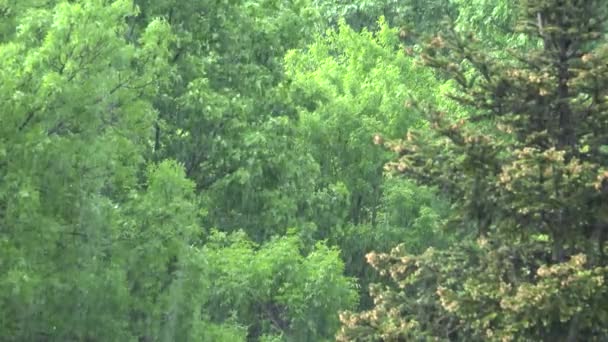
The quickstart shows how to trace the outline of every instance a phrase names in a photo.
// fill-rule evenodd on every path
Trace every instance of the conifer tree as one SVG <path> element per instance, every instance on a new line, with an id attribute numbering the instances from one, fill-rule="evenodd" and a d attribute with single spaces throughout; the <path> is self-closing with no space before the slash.
<path id="1" fill-rule="evenodd" d="M 447 225 L 473 237 L 444 251 L 430 249 L 418 256 L 409 255 L 400 247 L 387 254 L 369 253 L 368 261 L 383 274 L 389 275 L 398 286 L 394 288 L 376 286 L 371 289 L 376 307 L 360 314 L 343 313 L 339 340 L 379 341 L 420 339 L 477 341 L 496 340 L 598 341 L 608 339 L 608 295 L 605 284 L 607 265 L 605 237 L 608 224 L 608 47 L 605 37 L 607 13 L 604 1 L 584 0 L 520 1 L 521 21 L 516 29 L 533 42 L 532 48 L 511 48 L 507 53 L 489 50 L 471 34 L 446 29 L 429 41 L 421 55 L 425 63 L 454 80 L 459 90 L 449 96 L 469 110 L 467 118 L 458 118 L 424 104 L 412 104 L 427 113 L 432 135 L 410 131 L 405 139 L 385 143 L 399 155 L 387 168 L 411 177 L 423 184 L 436 186 L 453 200 L 454 216 Z"/>

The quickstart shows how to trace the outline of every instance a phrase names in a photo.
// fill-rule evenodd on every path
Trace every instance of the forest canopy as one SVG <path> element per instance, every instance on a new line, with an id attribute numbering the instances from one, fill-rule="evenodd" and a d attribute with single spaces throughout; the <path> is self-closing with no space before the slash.
<path id="1" fill-rule="evenodd" d="M 602 0 L 380 0 L 374 1 L 320 0 L 0 0 L 0 341 L 228 341 L 608 341 L 608 263 L 606 243 L 608 229 L 608 9 Z"/>

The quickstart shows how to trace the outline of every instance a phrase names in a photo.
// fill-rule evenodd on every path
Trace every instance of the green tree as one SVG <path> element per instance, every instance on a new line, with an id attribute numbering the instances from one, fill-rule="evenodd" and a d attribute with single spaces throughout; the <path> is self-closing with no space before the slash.
<path id="1" fill-rule="evenodd" d="M 390 166 L 424 184 L 437 185 L 451 197 L 455 212 L 449 226 L 477 236 L 442 251 L 431 249 L 416 257 L 400 247 L 387 254 L 370 253 L 367 260 L 383 274 L 389 275 L 398 287 L 372 287 L 375 307 L 367 312 L 342 315 L 343 326 L 338 340 L 430 339 L 435 340 L 544 340 L 548 341 L 603 340 L 608 336 L 606 328 L 608 294 L 604 283 L 607 270 L 604 236 L 607 224 L 604 213 L 607 196 L 606 151 L 607 134 L 606 73 L 605 7 L 601 1 L 567 1 L 544 0 L 519 4 L 525 17 L 518 29 L 534 43 L 531 47 L 509 49 L 510 59 L 501 58 L 473 37 L 464 37 L 448 29 L 433 39 L 421 55 L 427 64 L 450 75 L 460 87 L 452 96 L 470 111 L 469 117 L 459 120 L 431 106 L 425 107 L 435 135 L 409 133 L 408 138 L 387 143 L 399 156 Z"/>
<path id="2" fill-rule="evenodd" d="M 422 248 L 439 243 L 442 238 L 438 233 L 437 224 L 445 210 L 431 188 L 418 187 L 411 183 L 396 182 L 383 177 L 383 165 L 390 160 L 390 154 L 374 146 L 373 139 L 398 138 L 403 127 L 424 127 L 422 116 L 404 105 L 412 95 L 432 102 L 436 101 L 434 92 L 442 92 L 440 84 L 430 72 L 414 64 L 414 59 L 402 53 L 397 29 L 389 27 L 381 18 L 378 32 L 357 32 L 343 22 L 336 30 L 331 30 L 305 49 L 291 51 L 286 57 L 286 72 L 288 79 L 289 98 L 298 111 L 297 138 L 319 166 L 314 192 L 311 197 L 310 218 L 316 228 L 312 235 L 317 239 L 327 239 L 341 248 L 348 274 L 358 277 L 364 291 L 375 275 L 365 262 L 364 255 L 371 250 L 389 251 L 396 241 L 405 241 L 414 248 Z M 371 304 L 367 298 L 363 297 L 363 306 Z"/>
<path id="3" fill-rule="evenodd" d="M 124 208 L 120 208 L 122 216 L 119 235 L 121 255 L 124 259 L 130 298 L 128 320 L 130 331 L 140 339 L 147 340 L 161 339 L 166 341 L 173 340 L 189 340 L 195 337 L 202 322 L 200 311 L 205 292 L 200 273 L 205 273 L 191 261 L 196 256 L 192 246 L 200 240 L 201 229 L 198 224 L 198 214 L 194 191 L 194 183 L 186 179 L 183 167 L 174 162 L 166 161 L 149 168 L 145 192 L 132 192 L 130 200 L 124 204 Z"/>
<path id="4" fill-rule="evenodd" d="M 14 39 L 0 45 L 1 64 L 0 71 L 0 270 L 0 329 L 3 340 L 82 340 L 99 336 L 112 340 L 130 339 L 126 318 L 129 293 L 118 241 L 120 234 L 120 206 L 129 190 L 138 188 L 138 172 L 143 160 L 140 156 L 148 146 L 149 134 L 155 113 L 149 101 L 166 72 L 170 31 L 163 21 L 152 21 L 135 44 L 124 40 L 127 29 L 124 18 L 134 14 L 130 1 L 88 1 L 57 4 L 39 8 L 33 7 L 18 17 L 19 24 Z"/>
<path id="5" fill-rule="evenodd" d="M 373 226 L 377 224 L 382 194 L 383 166 L 390 156 L 378 150 L 371 139 L 376 135 L 392 138 L 398 137 L 398 127 L 410 127 L 422 124 L 420 116 L 403 105 L 411 93 L 429 99 L 434 96 L 429 89 L 423 89 L 421 85 L 435 85 L 431 74 L 413 65 L 413 60 L 400 52 L 397 31 L 381 21 L 378 33 L 367 32 L 357 33 L 343 23 L 338 30 L 331 31 L 308 47 L 306 52 L 294 50 L 286 56 L 286 68 L 289 79 L 290 98 L 298 110 L 298 134 L 300 139 L 306 142 L 311 155 L 319 165 L 322 178 L 317 181 L 319 187 L 342 186 L 348 195 L 346 216 L 325 222 L 317 221 L 323 237 L 330 236 L 329 230 L 343 221 L 355 224 L 368 223 Z"/>
<path id="6" fill-rule="evenodd" d="M 211 291 L 203 310 L 211 322 L 235 322 L 248 327 L 248 339 L 256 340 L 264 335 L 268 337 L 273 335 L 283 341 L 320 341 L 332 338 L 339 325 L 337 312 L 344 308 L 354 308 L 358 300 L 353 279 L 343 276 L 344 265 L 339 256 L 339 251 L 320 243 L 316 244 L 312 251 L 306 255 L 303 244 L 297 236 L 293 235 L 274 239 L 263 245 L 258 245 L 249 240 L 243 232 L 238 232 L 228 235 L 224 233 L 214 232 L 200 254 L 201 262 L 207 265 Z"/>
<path id="7" fill-rule="evenodd" d="M 483 40 L 485 44 L 500 43 L 504 44 L 508 41 L 517 38 L 524 39 L 526 35 L 520 35 L 516 33 L 511 29 L 517 22 L 519 11 L 517 2 L 502 0 L 452 0 L 458 11 L 458 15 L 454 21 L 455 28 L 462 32 L 474 32 L 479 39 Z"/>
<path id="8" fill-rule="evenodd" d="M 164 17 L 177 35 L 172 48 L 172 69 L 170 86 L 163 88 L 155 104 L 160 113 L 156 129 L 155 153 L 149 159 L 160 160 L 167 158 L 176 159 L 185 165 L 188 178 L 194 180 L 207 214 L 204 218 L 205 227 L 229 231 L 245 229 L 258 243 L 285 231 L 287 226 L 300 226 L 298 211 L 307 206 L 306 201 L 315 172 L 315 166 L 309 156 L 292 143 L 293 128 L 290 121 L 293 111 L 284 102 L 282 91 L 277 86 L 283 79 L 282 59 L 286 50 L 299 46 L 322 30 L 316 11 L 309 1 L 289 2 L 268 0 L 264 1 L 137 1 L 141 8 L 141 15 L 133 21 L 134 33 L 157 16 Z"/>
<path id="9" fill-rule="evenodd" d="M 320 14 L 330 25 L 337 25 L 341 19 L 345 20 L 347 24 L 357 31 L 364 29 L 373 29 L 377 28 L 377 20 L 381 17 L 385 17 L 389 25 L 396 27 L 406 25 L 410 27 L 415 27 L 419 30 L 424 32 L 431 31 L 447 16 L 455 16 L 458 10 L 451 0 L 408 0 L 404 1 L 396 0 L 340 0 L 326 1 L 316 0 L 313 2 L 319 9 Z"/>

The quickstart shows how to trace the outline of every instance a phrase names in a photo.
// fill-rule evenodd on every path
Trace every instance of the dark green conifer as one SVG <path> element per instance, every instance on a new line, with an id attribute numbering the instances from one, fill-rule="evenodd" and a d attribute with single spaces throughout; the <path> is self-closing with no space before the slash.
<path id="1" fill-rule="evenodd" d="M 605 2 L 589 0 L 520 0 L 521 22 L 515 30 L 530 41 L 529 45 L 503 51 L 491 51 L 469 34 L 448 29 L 431 39 L 421 56 L 424 62 L 455 81 L 459 90 L 450 96 L 469 110 L 470 116 L 461 119 L 431 108 L 424 108 L 432 128 L 433 135 L 410 132 L 406 139 L 385 143 L 400 155 L 388 168 L 437 187 L 451 198 L 455 215 L 448 225 L 476 236 L 444 251 L 429 250 L 420 256 L 410 256 L 398 248 L 390 254 L 369 254 L 368 261 L 382 273 L 389 275 L 398 284 L 397 288 L 372 288 L 377 303 L 372 310 L 357 314 L 343 314 L 340 340 L 497 340 L 598 341 L 608 339 L 608 296 L 604 282 L 607 270 L 605 235 L 608 229 L 608 47 L 605 37 L 607 13 Z"/>

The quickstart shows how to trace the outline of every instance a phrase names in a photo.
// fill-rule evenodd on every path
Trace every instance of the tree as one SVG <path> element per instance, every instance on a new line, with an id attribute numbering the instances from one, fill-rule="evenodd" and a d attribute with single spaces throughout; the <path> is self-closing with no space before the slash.
<path id="1" fill-rule="evenodd" d="M 316 11 L 309 1 L 286 2 L 273 0 L 257 1 L 135 1 L 141 8 L 141 15 L 132 20 L 133 31 L 137 32 L 157 16 L 163 17 L 171 27 L 176 37 L 172 46 L 172 61 L 171 83 L 163 88 L 155 103 L 160 115 L 156 127 L 155 153 L 147 157 L 152 160 L 175 159 L 185 164 L 187 176 L 194 181 L 206 214 L 203 220 L 204 228 L 218 228 L 225 231 L 245 230 L 259 243 L 275 235 L 284 233 L 287 227 L 300 226 L 299 213 L 301 207 L 305 207 L 315 174 L 315 166 L 311 158 L 292 142 L 293 128 L 293 111 L 284 101 L 282 90 L 278 86 L 283 79 L 282 57 L 288 49 L 298 47 L 323 30 Z"/>
<path id="2" fill-rule="evenodd" d="M 14 39 L 0 44 L 0 180 L 0 334 L 2 340 L 83 340 L 96 336 L 104 336 L 109 340 L 125 340 L 132 336 L 125 326 L 128 298 L 124 261 L 119 244 L 121 219 L 118 208 L 126 202 L 128 193 L 139 189 L 138 173 L 143 161 L 141 156 L 148 145 L 150 129 L 155 114 L 150 101 L 166 70 L 170 32 L 166 24 L 160 20 L 151 22 L 135 43 L 126 42 L 125 18 L 135 14 L 130 1 L 87 1 L 52 4 L 18 13 L 19 26 Z"/>
<path id="3" fill-rule="evenodd" d="M 336 314 L 338 310 L 355 307 L 357 300 L 353 279 L 343 276 L 344 265 L 339 256 L 339 250 L 327 247 L 324 243 L 317 243 L 309 254 L 301 240 L 294 234 L 274 239 L 262 245 L 255 244 L 241 231 L 229 235 L 215 231 L 199 255 L 199 263 L 206 265 L 207 271 L 209 294 L 204 302 L 203 311 L 209 321 L 223 323 L 235 322 L 248 328 L 247 334 L 249 340 L 256 340 L 265 336 L 276 336 L 279 340 L 320 341 L 331 338 L 337 329 L 339 322 Z"/>
<path id="4" fill-rule="evenodd" d="M 306 227 L 297 225 L 310 217 L 309 194 L 313 192 L 318 166 L 303 146 L 293 146 L 294 125 L 281 89 L 283 52 L 315 32 L 315 12 L 306 1 L 293 4 L 277 1 L 166 2 L 126 1 L 8 1 L 0 1 L 0 178 L 0 340 L 140 341 L 163 340 L 322 340 L 332 337 L 338 327 L 337 310 L 353 309 L 358 299 L 352 279 L 343 275 L 344 265 L 337 250 L 302 234 Z M 249 235 L 205 234 L 212 225 L 226 231 L 245 229 Z M 297 226 L 300 233 L 278 238 L 290 226 Z M 243 273 L 243 263 L 252 267 Z"/>
<path id="5" fill-rule="evenodd" d="M 422 124 L 418 115 L 402 105 L 410 92 L 426 98 L 435 97 L 430 90 L 421 88 L 422 84 L 438 87 L 432 75 L 413 65 L 412 59 L 400 53 L 397 30 L 389 27 L 381 18 L 379 31 L 357 33 L 343 22 L 337 30 L 332 30 L 312 44 L 305 51 L 293 50 L 286 56 L 286 71 L 288 79 L 290 99 L 298 111 L 297 138 L 305 142 L 310 154 L 319 165 L 321 178 L 317 180 L 317 187 L 343 187 L 348 196 L 345 203 L 347 212 L 343 218 L 336 214 L 337 208 L 333 210 L 334 220 L 315 221 L 326 237 L 332 227 L 344 221 L 348 223 L 377 225 L 382 195 L 382 166 L 390 159 L 386 153 L 378 153 L 370 138 L 377 134 L 398 137 L 398 127 L 410 127 Z"/>
<path id="6" fill-rule="evenodd" d="M 430 106 L 419 105 L 428 115 L 434 134 L 430 136 L 412 130 L 406 139 L 389 141 L 386 145 L 399 155 L 388 167 L 424 183 L 437 186 L 450 196 L 455 210 L 449 226 L 474 237 L 443 251 L 430 249 L 416 257 L 399 247 L 388 254 L 369 253 L 368 261 L 382 273 L 390 276 L 398 286 L 390 288 L 375 286 L 372 291 L 376 306 L 369 311 L 356 314 L 343 313 L 340 340 L 438 339 L 443 340 L 605 340 L 608 336 L 606 328 L 608 295 L 604 284 L 607 270 L 605 235 L 607 222 L 604 214 L 608 197 L 606 151 L 608 135 L 607 77 L 605 60 L 608 50 L 605 38 L 606 10 L 601 1 L 572 1 L 543 0 L 534 2 L 520 1 L 522 20 L 518 30 L 533 42 L 533 48 L 512 47 L 508 52 L 511 58 L 499 58 L 475 38 L 447 30 L 432 39 L 421 56 L 427 64 L 450 76 L 459 86 L 459 91 L 449 95 L 470 111 L 468 117 L 458 119 Z"/>
<path id="7" fill-rule="evenodd" d="M 312 191 L 308 193 L 310 205 L 305 213 L 314 224 L 313 238 L 327 239 L 341 249 L 348 274 L 358 278 L 363 290 L 361 303 L 364 307 L 370 304 L 365 291 L 367 284 L 377 277 L 365 262 L 364 254 L 372 250 L 389 251 L 394 245 L 394 241 L 407 241 L 408 246 L 423 248 L 441 243 L 444 238 L 436 229 L 444 211 L 441 202 L 432 189 L 383 177 L 383 165 L 390 160 L 390 154 L 372 143 L 371 137 L 398 138 L 403 127 L 423 127 L 424 123 L 419 114 L 403 105 L 412 94 L 435 103 L 435 92 L 440 92 L 441 84 L 430 72 L 415 64 L 413 58 L 403 54 L 399 42 L 399 29 L 391 28 L 381 17 L 378 30 L 357 32 L 343 21 L 337 29 L 330 30 L 305 49 L 289 51 L 285 63 L 289 99 L 297 109 L 296 136 L 299 145 L 312 156 L 319 168 Z"/>
<path id="8" fill-rule="evenodd" d="M 320 15 L 333 26 L 338 24 L 343 19 L 351 27 L 357 31 L 364 29 L 371 30 L 377 28 L 377 19 L 383 16 L 391 27 L 399 27 L 405 25 L 417 28 L 420 32 L 432 30 L 437 25 L 447 16 L 457 14 L 457 9 L 453 2 L 449 0 L 408 0 L 404 1 L 394 0 L 365 0 L 361 1 L 345 0 L 338 0 L 328 1 L 314 0 L 313 2 L 319 9 Z"/>
<path id="9" fill-rule="evenodd" d="M 149 167 L 145 191 L 131 192 L 129 201 L 122 205 L 120 225 L 116 254 L 124 259 L 124 266 L 129 292 L 128 321 L 129 331 L 140 339 L 186 340 L 201 338 L 203 319 L 200 313 L 202 303 L 206 293 L 202 276 L 205 272 L 192 261 L 196 256 L 196 251 L 191 247 L 199 242 L 202 232 L 198 224 L 198 213 L 194 190 L 194 183 L 186 178 L 183 167 L 172 161 L 165 161 L 159 164 Z"/>

